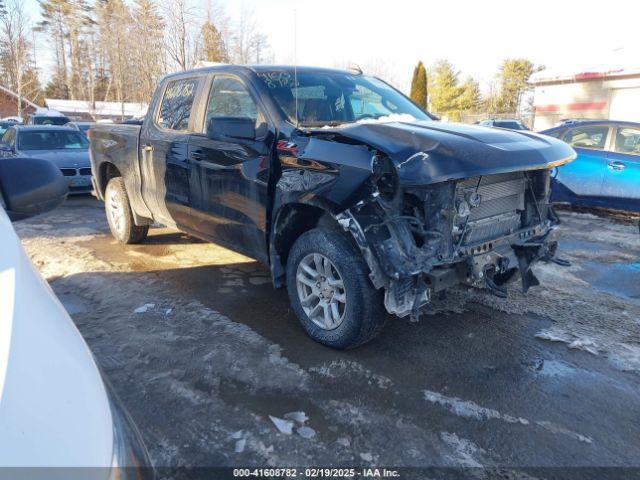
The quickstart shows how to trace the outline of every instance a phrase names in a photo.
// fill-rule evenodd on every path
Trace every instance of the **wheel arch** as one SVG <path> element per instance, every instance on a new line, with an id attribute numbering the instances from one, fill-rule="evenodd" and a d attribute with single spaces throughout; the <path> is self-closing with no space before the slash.
<path id="1" fill-rule="evenodd" d="M 104 196 L 108 182 L 113 178 L 118 177 L 122 177 L 123 175 L 115 164 L 111 162 L 105 161 L 99 165 L 96 185 L 99 190 L 97 193 L 101 199 L 104 199 Z"/>
<path id="2" fill-rule="evenodd" d="M 99 165 L 96 180 L 96 187 L 100 190 L 96 193 L 99 199 L 104 200 L 107 186 L 109 182 L 112 178 L 122 177 L 125 181 L 125 189 L 127 192 L 134 220 L 135 226 L 144 226 L 152 224 L 152 219 L 138 213 L 139 205 L 136 204 L 136 198 L 131 193 L 131 187 L 127 185 L 126 177 L 114 163 L 108 161 L 104 161 Z"/>
<path id="3" fill-rule="evenodd" d="M 286 265 L 289 253 L 296 240 L 304 233 L 320 225 L 333 228 L 339 229 L 339 225 L 335 219 L 334 214 L 330 209 L 323 205 L 300 202 L 293 202 L 282 205 L 276 213 L 270 236 L 270 263 L 273 282 L 275 287 L 279 288 L 285 285 Z"/>

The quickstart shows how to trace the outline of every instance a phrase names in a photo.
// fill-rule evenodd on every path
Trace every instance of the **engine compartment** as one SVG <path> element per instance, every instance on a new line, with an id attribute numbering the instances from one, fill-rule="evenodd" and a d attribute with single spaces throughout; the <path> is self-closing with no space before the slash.
<path id="1" fill-rule="evenodd" d="M 385 289 L 385 306 L 388 312 L 401 317 L 410 316 L 415 320 L 434 294 L 458 284 L 488 288 L 494 295 L 507 296 L 507 285 L 520 275 L 523 292 L 540 283 L 530 269 L 532 264 L 541 259 L 552 259 L 557 247 L 555 226 L 559 221 L 549 203 L 550 187 L 550 169 L 503 173 L 453 180 L 422 186 L 402 187 L 382 157 L 372 181 L 375 187 L 371 195 L 337 216 L 341 226 L 352 233 L 371 269 L 370 277 L 375 287 Z"/>

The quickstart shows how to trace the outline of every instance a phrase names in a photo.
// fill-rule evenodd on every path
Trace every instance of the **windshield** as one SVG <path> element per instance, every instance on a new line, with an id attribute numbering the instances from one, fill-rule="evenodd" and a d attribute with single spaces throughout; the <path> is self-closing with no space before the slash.
<path id="1" fill-rule="evenodd" d="M 42 125 L 53 125 L 60 126 L 64 125 L 70 121 L 69 117 L 61 116 L 33 116 L 33 124 Z"/>
<path id="2" fill-rule="evenodd" d="M 297 112 L 299 124 L 305 126 L 339 125 L 339 124 L 378 119 L 382 117 L 401 115 L 406 119 L 432 120 L 427 114 L 399 92 L 380 80 L 362 75 L 351 75 L 343 73 L 297 73 L 297 85 L 292 72 L 275 70 L 257 72 L 259 77 L 272 94 L 275 100 L 287 116 L 291 123 L 295 123 L 297 98 Z"/>
<path id="3" fill-rule="evenodd" d="M 33 131 L 31 132 L 20 132 L 18 140 L 18 148 L 21 150 L 42 150 L 65 149 L 87 149 L 89 143 L 85 135 L 74 131 Z"/>

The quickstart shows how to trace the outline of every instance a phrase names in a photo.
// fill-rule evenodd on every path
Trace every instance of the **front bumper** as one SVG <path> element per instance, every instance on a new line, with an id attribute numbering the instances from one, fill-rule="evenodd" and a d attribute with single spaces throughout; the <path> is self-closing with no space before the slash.
<path id="1" fill-rule="evenodd" d="M 91 193 L 92 189 L 92 176 L 90 167 L 84 167 L 80 168 L 74 167 L 64 167 L 60 169 L 64 176 L 68 181 L 69 194 L 78 194 Z"/>
<path id="2" fill-rule="evenodd" d="M 542 259 L 552 258 L 555 254 L 558 235 L 557 222 L 551 219 L 523 228 L 501 237 L 454 249 L 450 257 L 442 258 L 424 254 L 425 248 L 418 249 L 409 239 L 401 220 L 387 222 L 386 226 L 392 234 L 383 242 L 374 243 L 366 234 L 366 228 L 348 209 L 335 217 L 344 229 L 352 234 L 370 269 L 370 277 L 375 288 L 385 288 L 385 307 L 389 313 L 400 317 L 417 316 L 434 294 L 460 284 L 486 288 L 498 296 L 506 296 L 506 285 L 520 276 L 523 292 L 539 283 L 531 270 L 531 265 Z"/>

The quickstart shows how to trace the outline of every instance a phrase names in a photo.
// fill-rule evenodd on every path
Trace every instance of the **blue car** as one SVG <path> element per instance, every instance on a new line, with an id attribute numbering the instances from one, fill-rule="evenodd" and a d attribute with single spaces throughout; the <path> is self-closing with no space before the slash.
<path id="1" fill-rule="evenodd" d="M 578 155 L 576 160 L 556 169 L 552 175 L 552 200 L 558 202 L 567 202 L 574 205 L 596 206 L 636 212 L 640 212 L 640 123 L 621 122 L 602 120 L 592 120 L 554 127 L 541 133 L 563 140 L 572 146 Z"/>
<path id="2" fill-rule="evenodd" d="M 14 125 L 7 129 L 0 142 L 0 157 L 34 157 L 48 160 L 54 163 L 68 180 L 70 194 L 77 194 L 90 193 L 92 189 L 91 179 L 92 175 L 88 150 L 89 142 L 85 134 L 75 129 L 67 127 L 43 125 Z"/>

